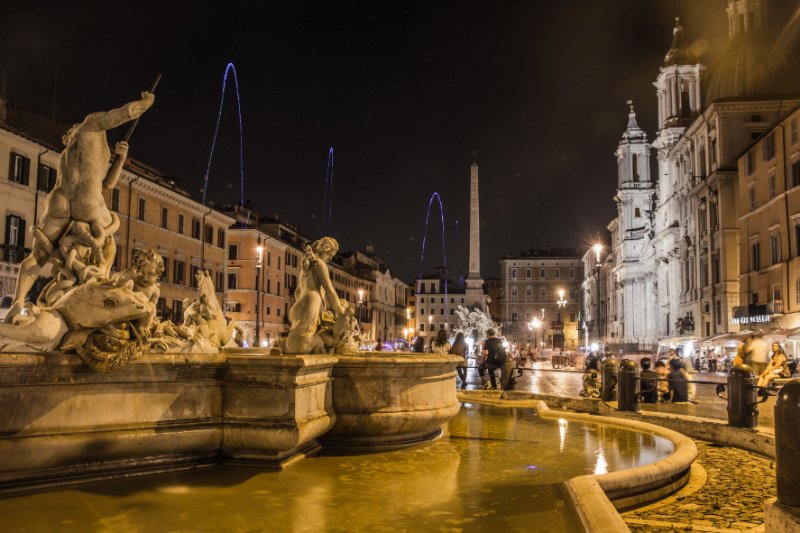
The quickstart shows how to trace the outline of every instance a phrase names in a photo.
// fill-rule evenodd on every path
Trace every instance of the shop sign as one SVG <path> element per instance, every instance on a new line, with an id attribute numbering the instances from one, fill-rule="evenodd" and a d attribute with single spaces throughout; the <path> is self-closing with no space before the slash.
<path id="1" fill-rule="evenodd" d="M 731 319 L 731 324 L 747 324 L 762 323 L 766 323 L 771 321 L 770 315 L 755 315 L 753 316 L 735 317 Z"/>

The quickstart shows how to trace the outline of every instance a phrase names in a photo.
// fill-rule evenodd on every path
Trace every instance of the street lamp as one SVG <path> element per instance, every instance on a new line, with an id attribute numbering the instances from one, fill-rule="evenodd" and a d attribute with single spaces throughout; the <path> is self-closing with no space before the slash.
<path id="1" fill-rule="evenodd" d="M 433 336 L 432 333 L 432 325 L 433 315 L 429 315 L 428 317 L 429 327 L 429 344 L 432 350 L 432 347 Z"/>
<path id="2" fill-rule="evenodd" d="M 603 245 L 600 243 L 595 243 L 592 248 L 596 256 L 596 264 L 594 269 L 596 290 L 595 291 L 595 313 L 594 322 L 596 325 L 598 342 L 600 338 L 600 304 L 601 306 L 600 297 L 600 268 L 601 266 L 600 261 L 601 253 L 603 250 Z M 587 328 L 587 345 L 588 343 L 588 326 Z"/>
<path id="3" fill-rule="evenodd" d="M 559 299 L 556 302 L 560 310 L 568 303 L 564 297 L 565 293 L 565 289 L 559 289 L 558 292 Z M 563 318 L 559 312 L 558 321 L 561 328 L 559 333 L 560 341 L 560 348 L 564 348 L 564 343 Z M 555 331 L 554 336 L 555 338 Z M 555 348 L 555 346 L 552 347 Z"/>
<path id="4" fill-rule="evenodd" d="M 261 236 L 258 236 L 256 251 L 257 255 L 255 270 L 255 288 L 256 298 L 255 309 L 256 317 L 255 340 L 255 346 L 260 347 L 260 288 L 260 282 L 262 262 L 264 248 L 261 243 Z"/>
<path id="5" fill-rule="evenodd" d="M 592 248 L 595 253 L 596 257 L 596 262 L 599 266 L 600 260 L 600 256 L 603 249 L 603 245 L 599 243 L 595 243 Z"/>
<path id="6" fill-rule="evenodd" d="M 538 330 L 541 326 L 541 322 L 539 318 L 535 317 L 528 324 L 530 330 L 534 332 L 534 347 L 538 349 Z"/>

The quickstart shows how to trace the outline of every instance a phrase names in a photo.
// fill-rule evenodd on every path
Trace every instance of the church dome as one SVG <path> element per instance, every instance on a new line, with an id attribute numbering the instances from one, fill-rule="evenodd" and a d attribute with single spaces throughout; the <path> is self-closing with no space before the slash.
<path id="1" fill-rule="evenodd" d="M 738 35 L 729 42 L 722 54 L 710 66 L 705 74 L 704 93 L 706 105 L 721 99 L 732 98 L 785 95 L 800 92 L 800 64 L 788 58 L 775 46 L 773 41 L 766 32 L 749 32 Z"/>

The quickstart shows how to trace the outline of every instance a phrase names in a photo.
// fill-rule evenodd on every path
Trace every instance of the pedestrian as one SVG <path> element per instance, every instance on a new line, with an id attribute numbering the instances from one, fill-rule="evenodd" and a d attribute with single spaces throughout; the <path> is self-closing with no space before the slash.
<path id="1" fill-rule="evenodd" d="M 717 373 L 718 356 L 715 350 L 712 349 L 708 354 L 708 369 L 709 373 Z"/>
<path id="2" fill-rule="evenodd" d="M 437 336 L 431 344 L 431 352 L 438 354 L 446 354 L 450 352 L 451 346 L 448 340 L 447 331 L 443 329 L 441 329 L 437 332 Z"/>
<path id="3" fill-rule="evenodd" d="M 657 381 L 657 387 L 659 400 L 666 401 L 669 399 L 669 388 L 667 380 L 669 371 L 663 360 L 656 361 L 655 370 L 659 379 L 665 381 Z"/>
<path id="4" fill-rule="evenodd" d="M 424 353 L 425 351 L 425 342 L 424 337 L 420 336 L 417 336 L 414 342 L 413 347 L 413 352 L 418 353 Z"/>
<path id="5" fill-rule="evenodd" d="M 659 376 L 657 371 L 651 369 L 652 360 L 645 357 L 640 362 L 642 370 L 640 374 L 640 395 L 643 403 L 658 403 L 658 384 L 657 380 Z"/>
<path id="6" fill-rule="evenodd" d="M 383 344 L 380 339 L 378 339 L 374 348 L 374 351 L 378 352 L 379 351 L 383 351 L 384 347 Z"/>
<path id="7" fill-rule="evenodd" d="M 772 381 L 778 378 L 787 378 L 791 377 L 788 366 L 788 360 L 785 352 L 778 342 L 772 342 L 772 356 L 767 367 L 759 376 L 757 386 L 768 387 L 771 385 Z"/>
<path id="8" fill-rule="evenodd" d="M 579 396 L 596 399 L 601 397 L 600 360 L 599 358 L 592 358 L 588 361 L 582 377 L 582 389 L 579 394 Z"/>
<path id="9" fill-rule="evenodd" d="M 689 384 L 686 371 L 680 359 L 673 359 L 669 365 L 670 370 L 667 376 L 668 382 L 669 396 L 671 403 L 689 402 Z"/>
<path id="10" fill-rule="evenodd" d="M 488 372 L 491 384 L 491 389 L 496 391 L 497 387 L 495 369 L 502 368 L 506 355 L 502 340 L 496 337 L 494 328 L 489 328 L 487 332 L 488 337 L 484 340 L 481 352 L 482 356 L 481 364 L 479 366 L 479 374 L 482 380 L 484 389 L 489 389 L 489 383 L 486 379 L 486 373 Z"/>
<path id="11" fill-rule="evenodd" d="M 465 340 L 463 332 L 458 332 L 449 351 L 450 354 L 457 355 L 463 358 L 463 362 L 459 362 L 456 368 L 461 384 L 461 389 L 466 389 L 467 369 L 467 358 L 468 346 Z"/>
<path id="12" fill-rule="evenodd" d="M 701 353 L 699 348 L 694 351 L 693 365 L 695 372 L 700 372 L 701 366 Z"/>
<path id="13" fill-rule="evenodd" d="M 758 376 L 762 374 L 767 367 L 769 360 L 769 346 L 763 338 L 763 333 L 759 332 L 753 336 L 749 346 L 749 351 L 750 359 L 749 363 L 755 375 Z"/>

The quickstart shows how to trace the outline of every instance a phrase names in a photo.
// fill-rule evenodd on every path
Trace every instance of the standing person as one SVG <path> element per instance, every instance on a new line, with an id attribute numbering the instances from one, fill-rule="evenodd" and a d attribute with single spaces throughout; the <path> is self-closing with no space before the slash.
<path id="1" fill-rule="evenodd" d="M 757 386 L 768 387 L 771 385 L 772 381 L 778 378 L 786 378 L 791 377 L 788 366 L 788 359 L 782 347 L 776 342 L 772 342 L 772 357 L 764 371 L 759 376 Z"/>
<path id="2" fill-rule="evenodd" d="M 413 347 L 413 352 L 418 353 L 423 353 L 425 350 L 425 342 L 424 337 L 420 336 L 417 336 L 414 342 Z"/>
<path id="3" fill-rule="evenodd" d="M 643 403 L 657 403 L 659 394 L 658 393 L 658 384 L 657 379 L 659 376 L 657 371 L 651 369 L 651 360 L 645 357 L 640 362 L 642 370 L 640 374 L 641 393 L 640 393 Z"/>
<path id="4" fill-rule="evenodd" d="M 456 336 L 452 345 L 449 351 L 450 354 L 461 356 L 463 358 L 463 362 L 459 362 L 456 368 L 461 384 L 461 389 L 466 389 L 467 369 L 467 359 L 468 345 L 465 340 L 463 332 L 459 332 Z"/>
<path id="5" fill-rule="evenodd" d="M 495 369 L 502 368 L 506 355 L 502 340 L 496 337 L 494 328 L 487 329 L 488 338 L 484 340 L 482 348 L 482 361 L 479 367 L 479 374 L 483 382 L 485 390 L 489 388 L 489 383 L 486 382 L 485 373 L 488 371 L 491 383 L 491 389 L 496 391 L 497 387 Z"/>
<path id="6" fill-rule="evenodd" d="M 667 381 L 657 381 L 657 386 L 658 396 L 661 401 L 666 401 L 669 397 L 669 386 Z M 668 379 L 669 370 L 663 360 L 656 361 L 655 370 L 659 379 L 660 380 L 664 380 Z"/>
<path id="7" fill-rule="evenodd" d="M 437 336 L 431 344 L 431 352 L 438 354 L 446 354 L 450 352 L 451 346 L 449 342 L 446 330 L 441 329 L 437 332 Z"/>
<path id="8" fill-rule="evenodd" d="M 758 376 L 762 374 L 767 367 L 769 360 L 769 346 L 763 338 L 763 334 L 759 332 L 755 334 L 755 335 L 749 346 L 750 356 L 750 365 L 752 368 L 755 375 Z"/>
<path id="9" fill-rule="evenodd" d="M 671 403 L 685 402 L 689 402 L 689 385 L 686 371 L 680 359 L 673 359 L 670 363 L 670 370 L 667 377 L 668 381 L 669 395 Z"/>
<path id="10" fill-rule="evenodd" d="M 709 373 L 716 373 L 717 371 L 718 357 L 715 350 L 713 349 L 708 352 L 708 369 Z"/>

